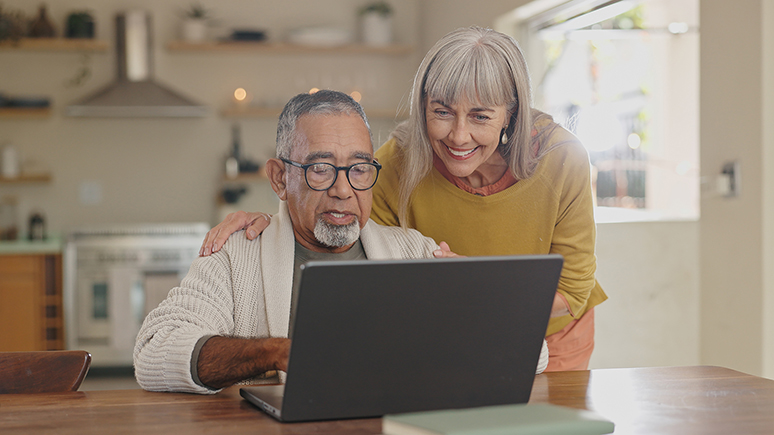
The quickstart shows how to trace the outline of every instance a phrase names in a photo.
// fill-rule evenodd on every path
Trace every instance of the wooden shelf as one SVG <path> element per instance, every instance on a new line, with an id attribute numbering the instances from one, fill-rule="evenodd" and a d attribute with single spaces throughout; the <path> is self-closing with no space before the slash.
<path id="1" fill-rule="evenodd" d="M 7 178 L 0 176 L 0 184 L 22 184 L 45 183 L 49 183 L 52 178 L 50 174 L 22 174 L 16 178 Z"/>
<path id="2" fill-rule="evenodd" d="M 108 42 L 103 40 L 79 38 L 23 38 L 17 41 L 4 41 L 0 42 L 0 50 L 6 51 L 10 50 L 27 51 L 43 51 L 66 52 L 104 52 L 108 50 Z"/>
<path id="3" fill-rule="evenodd" d="M 224 177 L 223 180 L 224 183 L 246 183 L 265 182 L 269 180 L 267 175 L 265 171 L 265 166 L 263 163 L 260 170 L 254 173 L 242 173 L 238 174 L 236 178 L 230 178 Z"/>
<path id="4" fill-rule="evenodd" d="M 269 42 L 231 41 L 194 43 L 182 41 L 172 41 L 167 44 L 167 50 L 174 52 L 243 53 L 288 54 L 368 54 L 391 55 L 403 55 L 411 52 L 413 47 L 404 45 L 390 45 L 381 47 L 356 44 L 328 47 Z"/>
<path id="5" fill-rule="evenodd" d="M 52 112 L 51 107 L 0 107 L 0 119 L 4 118 L 23 119 L 41 119 L 50 117 Z"/>
<path id="6" fill-rule="evenodd" d="M 264 118 L 270 118 L 277 119 L 283 108 L 259 107 L 247 106 L 249 107 L 232 107 L 221 110 L 221 116 L 227 118 L 259 119 Z M 366 114 L 369 119 L 406 119 L 408 113 L 402 112 L 398 113 L 393 109 L 365 109 Z"/>

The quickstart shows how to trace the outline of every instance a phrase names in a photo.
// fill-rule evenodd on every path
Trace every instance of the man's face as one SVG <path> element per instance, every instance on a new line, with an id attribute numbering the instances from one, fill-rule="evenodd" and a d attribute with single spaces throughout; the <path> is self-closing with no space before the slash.
<path id="1" fill-rule="evenodd" d="M 344 171 L 339 172 L 335 184 L 326 191 L 313 191 L 305 181 L 303 169 L 284 163 L 284 190 L 277 191 L 281 199 L 286 200 L 297 241 L 310 250 L 321 252 L 344 252 L 350 248 L 359 235 L 359 231 L 369 219 L 372 202 L 372 190 L 359 191 L 352 188 Z M 298 120 L 296 128 L 296 141 L 291 150 L 290 160 L 303 164 L 326 162 L 340 167 L 374 160 L 369 132 L 362 119 L 357 115 L 343 115 L 305 115 Z M 330 246 L 321 233 L 340 240 L 343 234 L 347 241 L 345 246 Z M 316 237 L 315 226 L 318 232 Z"/>

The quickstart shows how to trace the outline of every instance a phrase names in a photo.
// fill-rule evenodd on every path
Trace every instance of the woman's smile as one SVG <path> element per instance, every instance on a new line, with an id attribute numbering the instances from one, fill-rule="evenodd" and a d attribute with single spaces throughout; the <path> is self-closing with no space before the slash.
<path id="1" fill-rule="evenodd" d="M 463 160 L 470 158 L 473 154 L 473 153 L 479 149 L 479 146 L 471 149 L 455 149 L 447 145 L 446 147 L 451 156 L 456 159 Z"/>

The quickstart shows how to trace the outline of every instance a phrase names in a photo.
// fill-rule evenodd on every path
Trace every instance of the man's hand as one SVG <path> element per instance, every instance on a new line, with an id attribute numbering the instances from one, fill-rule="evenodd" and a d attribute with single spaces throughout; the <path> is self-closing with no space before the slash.
<path id="1" fill-rule="evenodd" d="M 200 256 L 207 256 L 219 250 L 233 233 L 240 230 L 246 229 L 246 235 L 249 240 L 255 239 L 269 225 L 271 218 L 270 214 L 258 212 L 253 213 L 249 212 L 240 211 L 228 214 L 224 220 L 209 231 L 206 236 L 199 253 Z"/>
<path id="2" fill-rule="evenodd" d="M 271 370 L 287 371 L 291 340 L 286 338 L 249 339 L 216 336 L 207 340 L 200 352 L 197 364 L 198 379 L 205 385 L 215 389 L 228 387 L 240 381 L 254 377 Z"/>
<path id="3" fill-rule="evenodd" d="M 434 251 L 433 254 L 435 258 L 454 258 L 465 257 L 452 252 L 448 244 L 444 241 L 439 243 L 440 249 Z"/>

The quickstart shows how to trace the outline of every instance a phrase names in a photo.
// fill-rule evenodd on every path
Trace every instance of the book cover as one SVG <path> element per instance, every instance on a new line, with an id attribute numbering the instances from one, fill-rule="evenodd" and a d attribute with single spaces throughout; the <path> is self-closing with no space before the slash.
<path id="1" fill-rule="evenodd" d="M 558 406 L 549 404 L 519 404 L 463 409 L 434 411 L 387 415 L 383 417 L 382 430 L 384 435 L 554 435 L 595 435 L 612 433 L 615 427 L 613 423 L 590 411 Z"/>

